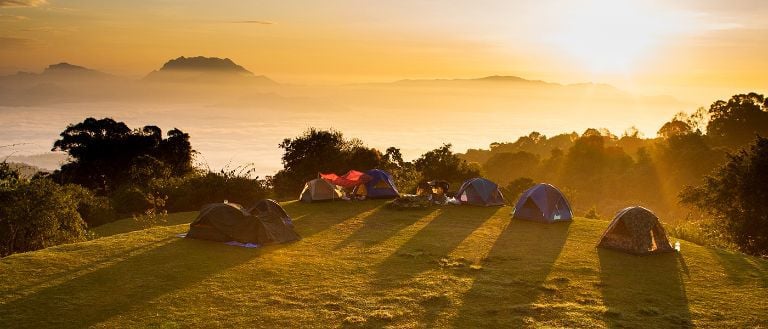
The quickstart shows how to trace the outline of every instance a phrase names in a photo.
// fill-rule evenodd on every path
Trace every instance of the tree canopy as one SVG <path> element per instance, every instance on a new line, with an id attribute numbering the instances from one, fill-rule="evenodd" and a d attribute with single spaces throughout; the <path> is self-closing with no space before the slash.
<path id="1" fill-rule="evenodd" d="M 110 193 L 121 185 L 130 181 L 132 168 L 161 165 L 168 168 L 171 176 L 180 176 L 193 171 L 192 158 L 194 152 L 189 141 L 189 135 L 177 129 L 169 130 L 167 138 L 163 138 L 161 129 L 155 126 L 146 126 L 139 129 L 131 129 L 124 123 L 108 118 L 101 119 L 87 118 L 82 122 L 68 126 L 60 135 L 60 139 L 55 142 L 52 150 L 66 152 L 70 157 L 70 162 L 62 166 L 60 170 L 54 174 L 54 178 L 63 183 L 75 183 L 103 193 Z"/>

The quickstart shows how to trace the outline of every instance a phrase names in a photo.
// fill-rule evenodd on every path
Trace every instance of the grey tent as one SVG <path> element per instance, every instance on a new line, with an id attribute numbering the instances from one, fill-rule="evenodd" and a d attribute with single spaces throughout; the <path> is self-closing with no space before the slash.
<path id="1" fill-rule="evenodd" d="M 665 231 L 655 214 L 648 209 L 638 206 L 623 209 L 617 213 L 602 236 L 598 244 L 598 247 L 614 249 L 634 254 L 649 254 L 675 251 L 669 241 Z"/>
<path id="2" fill-rule="evenodd" d="M 282 243 L 299 240 L 299 235 L 294 231 L 291 219 L 277 203 L 271 200 L 261 200 L 248 210 L 235 203 L 218 203 L 205 205 L 200 211 L 198 216 L 190 225 L 190 229 L 185 237 L 190 238 L 224 242 L 235 241 L 243 243 L 251 243 L 265 245 Z"/>
<path id="3" fill-rule="evenodd" d="M 513 214 L 513 218 L 551 223 L 563 221 L 571 221 L 573 216 L 571 208 L 565 196 L 553 185 L 541 183 L 534 186 L 524 192 L 516 204 Z"/>
<path id="4" fill-rule="evenodd" d="M 326 201 L 342 199 L 342 193 L 337 186 L 321 178 L 317 178 L 307 182 L 301 192 L 298 200 L 305 202 Z"/>
<path id="5" fill-rule="evenodd" d="M 498 185 L 489 180 L 482 178 L 473 178 L 464 182 L 456 193 L 456 197 L 462 204 L 466 204 L 482 206 L 503 206 L 505 203 L 503 196 L 498 187 Z"/>

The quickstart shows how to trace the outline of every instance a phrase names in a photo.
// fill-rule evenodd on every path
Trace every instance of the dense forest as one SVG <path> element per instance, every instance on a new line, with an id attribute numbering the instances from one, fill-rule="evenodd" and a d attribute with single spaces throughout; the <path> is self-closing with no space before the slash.
<path id="1" fill-rule="evenodd" d="M 343 173 L 351 169 L 365 170 L 375 168 L 387 170 L 393 175 L 401 192 L 412 193 L 420 182 L 437 179 L 449 181 L 454 191 L 467 178 L 484 176 L 499 183 L 508 203 L 513 203 L 524 190 L 538 182 L 554 183 L 566 194 L 578 216 L 608 219 L 618 210 L 629 205 L 642 205 L 654 210 L 670 228 L 674 235 L 700 243 L 736 249 L 756 255 L 768 254 L 768 140 L 759 136 L 768 136 L 768 101 L 762 94 L 737 94 L 726 101 L 716 101 L 710 107 L 676 115 L 660 127 L 655 137 L 644 137 L 633 127 L 619 135 L 604 129 L 588 129 L 580 134 L 574 132 L 548 137 L 535 131 L 510 143 L 493 143 L 488 150 L 471 149 L 463 154 L 454 153 L 450 144 L 442 145 L 412 161 L 404 160 L 398 147 L 390 147 L 383 151 L 366 146 L 362 140 L 345 138 L 342 132 L 311 128 L 299 136 L 285 139 L 277 146 L 283 150 L 282 169 L 272 176 L 255 178 L 249 166 L 214 171 L 194 166 L 195 151 L 189 141 L 189 135 L 178 129 L 169 130 L 164 138 L 160 127 L 148 126 L 131 129 L 124 123 L 108 118 L 100 119 L 90 118 L 67 127 L 53 144 L 53 150 L 66 152 L 71 160 L 56 171 L 27 177 L 7 163 L 0 165 L 0 256 L 44 248 L 52 245 L 88 239 L 88 228 L 131 216 L 142 225 L 152 225 L 163 220 L 165 212 L 196 210 L 206 203 L 228 200 L 247 205 L 267 196 L 288 200 L 296 197 L 304 183 L 322 172 Z"/>

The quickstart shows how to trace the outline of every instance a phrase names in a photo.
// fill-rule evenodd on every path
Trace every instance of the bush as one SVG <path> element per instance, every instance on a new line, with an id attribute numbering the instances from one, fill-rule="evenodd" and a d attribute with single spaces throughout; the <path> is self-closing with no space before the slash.
<path id="1" fill-rule="evenodd" d="M 117 213 L 113 207 L 109 198 L 102 196 L 96 196 L 89 190 L 77 185 L 71 185 L 75 197 L 78 202 L 77 211 L 90 228 L 112 222 L 118 219 Z"/>
<path id="2" fill-rule="evenodd" d="M 123 186 L 113 193 L 111 197 L 112 203 L 116 212 L 122 215 L 130 215 L 142 213 L 150 207 L 150 204 L 147 199 L 147 193 L 137 186 L 130 185 Z"/>
<path id="3" fill-rule="evenodd" d="M 738 247 L 743 252 L 759 256 L 768 255 L 768 204 L 766 200 L 768 193 L 768 138 L 758 137 L 754 143 L 748 147 L 736 153 L 728 155 L 728 161 L 711 174 L 705 177 L 704 184 L 697 187 L 688 187 L 680 194 L 680 198 L 683 203 L 692 205 L 710 215 L 713 219 L 712 223 L 716 231 Z"/>
<path id="4" fill-rule="evenodd" d="M 84 240 L 86 225 L 77 210 L 78 206 L 78 190 L 70 185 L 66 186 L 59 185 L 48 179 L 36 179 L 32 180 L 16 179 L 10 174 L 0 173 L 0 256 L 6 256 L 13 253 L 31 251 L 40 249 L 60 244 Z M 1 166 L 0 172 L 8 171 L 7 166 Z"/>
<path id="5" fill-rule="evenodd" d="M 152 186 L 159 194 L 167 196 L 166 209 L 173 212 L 199 210 L 204 204 L 219 202 L 226 200 L 248 206 L 269 195 L 269 191 L 264 181 L 257 178 L 249 178 L 250 171 L 242 171 L 240 167 L 230 171 L 210 172 L 203 174 L 190 175 L 182 178 L 174 178 L 155 181 Z"/>

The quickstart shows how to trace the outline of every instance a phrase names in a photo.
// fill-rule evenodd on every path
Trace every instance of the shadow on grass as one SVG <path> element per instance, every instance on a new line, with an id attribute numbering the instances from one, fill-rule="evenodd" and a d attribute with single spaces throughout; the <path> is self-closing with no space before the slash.
<path id="1" fill-rule="evenodd" d="M 9 291 L 0 292 L 0 299 L 9 300 L 6 298 L 17 299 L 13 296 L 24 295 L 33 291 L 40 287 L 46 285 L 50 285 L 58 281 L 67 281 L 69 277 L 79 276 L 79 273 L 84 274 L 92 271 L 96 269 L 102 264 L 108 263 L 111 261 L 119 261 L 122 259 L 128 258 L 134 255 L 143 253 L 160 246 L 176 238 L 166 239 L 147 244 L 140 245 L 110 253 L 106 256 L 102 256 L 83 265 L 71 268 L 61 270 L 61 271 L 29 279 L 26 284 L 20 285 Z M 38 264 L 41 266 L 47 266 L 44 264 Z"/>
<path id="2" fill-rule="evenodd" d="M 716 258 L 727 274 L 729 280 L 734 283 L 741 285 L 753 280 L 758 280 L 762 287 L 768 287 L 768 262 L 762 261 L 757 258 L 739 253 L 726 251 L 719 249 L 711 249 L 710 251 Z"/>
<path id="3" fill-rule="evenodd" d="M 7 328 L 36 328 L 43 327 L 66 328 L 82 328 L 92 326 L 118 315 L 145 308 L 150 302 L 159 297 L 198 283 L 220 272 L 243 263 L 271 249 L 256 250 L 233 247 L 218 243 L 185 239 L 175 239 L 166 244 L 150 249 L 126 259 L 73 278 L 65 282 L 45 288 L 11 302 L 0 305 L 0 317 Z"/>
<path id="4" fill-rule="evenodd" d="M 448 207 L 440 209 L 440 213 L 394 252 L 378 265 L 377 271 L 379 279 L 390 280 L 394 283 L 399 284 L 417 274 L 440 266 L 440 260 L 444 258 L 495 213 L 499 210 L 495 207 L 482 208 L 465 206 L 463 207 Z"/>
<path id="5" fill-rule="evenodd" d="M 360 245 L 367 248 L 380 243 L 416 222 L 420 219 L 436 211 L 436 208 L 412 210 L 401 211 L 380 208 L 364 219 L 364 223 L 353 233 L 348 236 L 334 247 L 335 250 L 341 249 L 352 244 Z"/>
<path id="6" fill-rule="evenodd" d="M 141 226 L 132 218 L 126 218 L 117 221 L 94 227 L 90 231 L 94 233 L 97 238 L 101 238 L 134 231 L 142 230 L 146 228 Z M 196 210 L 191 212 L 186 212 L 172 213 L 168 214 L 166 221 L 157 223 L 156 226 L 171 226 L 191 223 L 197 216 Z"/>
<path id="7" fill-rule="evenodd" d="M 372 210 L 383 205 L 385 202 L 377 201 L 362 201 L 360 202 L 342 201 L 306 203 L 295 201 L 286 203 L 282 205 L 288 215 L 295 219 L 294 226 L 297 232 L 302 238 L 306 238 L 326 230 L 351 218 Z"/>
<path id="8" fill-rule="evenodd" d="M 549 224 L 513 219 L 498 237 L 482 264 L 483 268 L 475 276 L 472 286 L 462 298 L 462 304 L 454 323 L 454 327 L 520 327 L 531 326 L 524 320 L 529 317 L 534 317 L 540 312 L 534 304 L 542 294 L 557 294 L 558 282 L 548 284 L 546 280 L 562 250 L 569 233 L 571 222 Z"/>
<path id="9" fill-rule="evenodd" d="M 692 323 L 683 278 L 687 267 L 682 255 L 675 253 L 668 253 L 644 256 L 636 256 L 617 251 L 598 248 L 598 253 L 600 264 L 600 281 L 599 286 L 603 296 L 603 300 L 607 310 L 604 315 L 604 319 L 607 325 L 612 328 L 620 328 L 642 324 L 649 327 L 691 327 Z"/>

